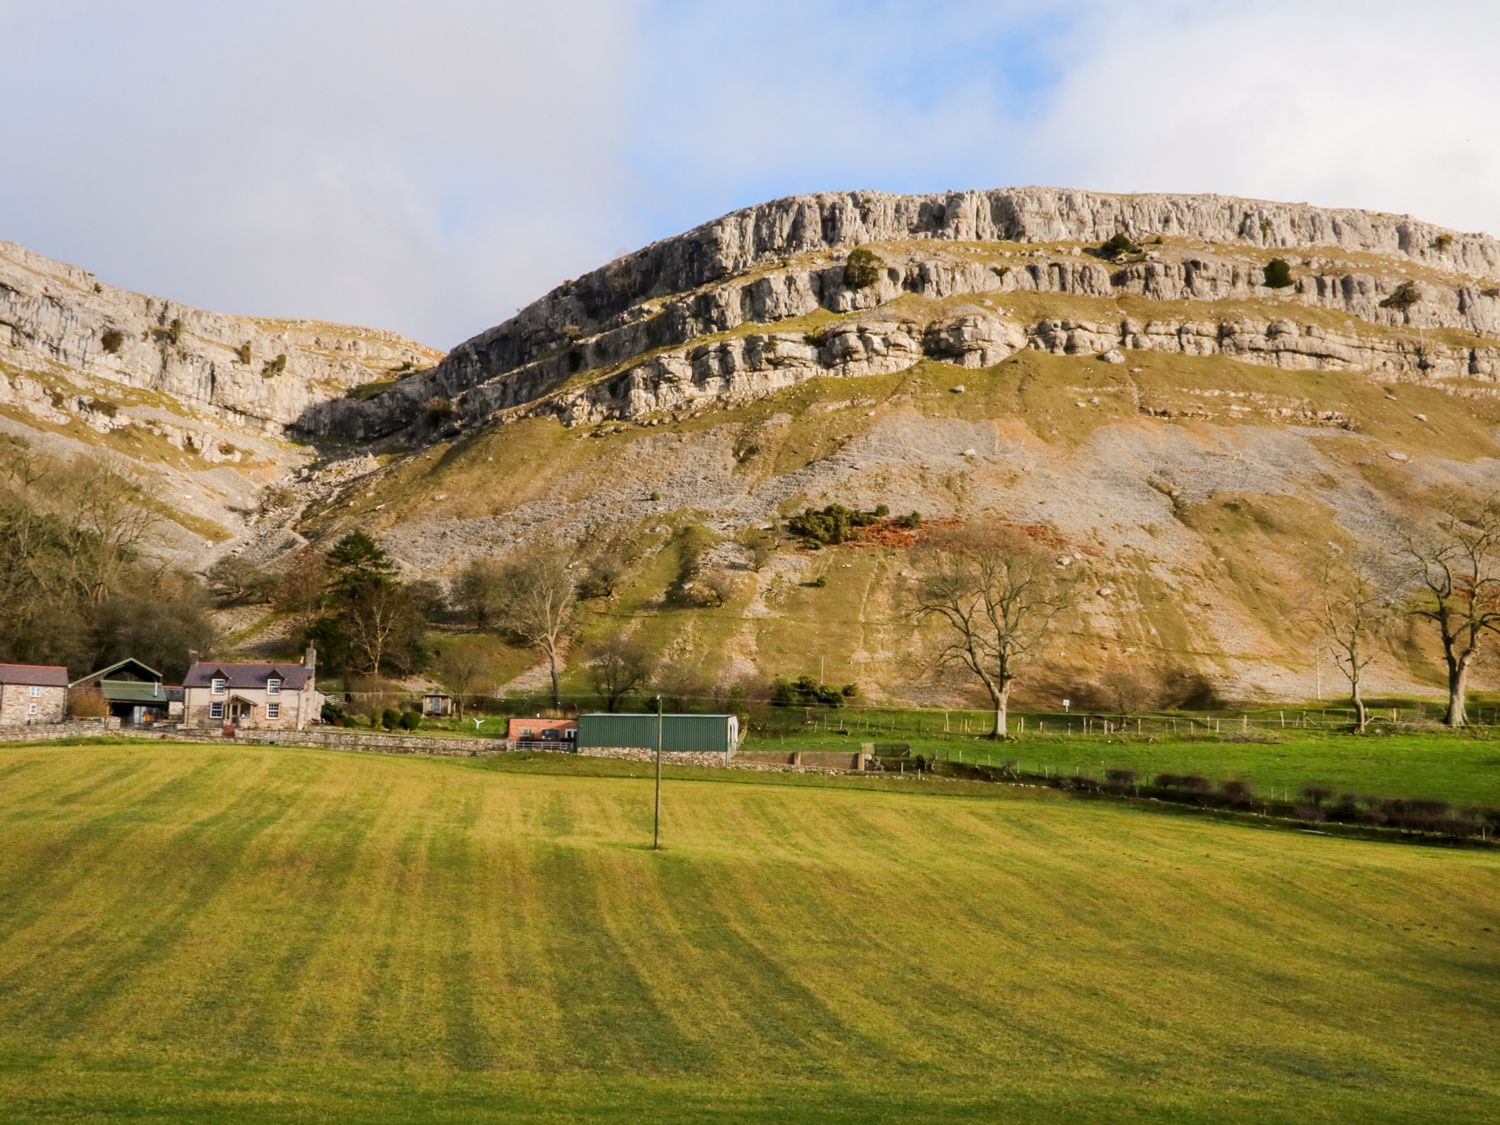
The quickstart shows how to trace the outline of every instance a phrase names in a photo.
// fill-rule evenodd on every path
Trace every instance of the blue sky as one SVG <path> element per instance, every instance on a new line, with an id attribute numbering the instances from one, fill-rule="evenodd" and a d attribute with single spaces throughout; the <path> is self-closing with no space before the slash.
<path id="1" fill-rule="evenodd" d="M 1460 228 L 1500 232 L 1500 72 L 1490 56 L 1500 37 L 1500 6 L 1478 0 L 1239 0 L 1056 0 L 800 0 L 739 4 L 657 0 L 424 0 L 221 0 L 211 5 L 182 0 L 0 0 L 8 63 L 0 73 L 0 237 L 91 269 L 110 282 L 225 311 L 317 317 L 389 327 L 445 347 L 500 321 L 557 283 L 643 244 L 751 203 L 795 192 L 851 188 L 914 191 L 1040 183 L 1110 190 L 1212 191 L 1413 213 Z"/>

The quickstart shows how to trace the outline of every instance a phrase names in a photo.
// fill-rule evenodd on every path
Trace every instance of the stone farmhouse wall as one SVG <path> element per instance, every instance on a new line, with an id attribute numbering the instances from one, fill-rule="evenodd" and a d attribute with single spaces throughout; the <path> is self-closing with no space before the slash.
<path id="1" fill-rule="evenodd" d="M 214 695 L 209 687 L 190 687 L 185 689 L 184 725 L 200 728 L 221 727 L 228 723 L 229 700 L 238 697 L 254 704 L 254 714 L 240 719 L 241 731 L 252 729 L 272 731 L 296 730 L 320 718 L 322 697 L 319 692 L 285 688 L 274 696 L 264 689 L 228 689 L 221 695 Z M 275 719 L 267 718 L 267 705 L 271 703 L 280 704 L 280 717 Z M 211 718 L 211 705 L 220 702 L 224 707 L 224 718 Z"/>
<path id="2" fill-rule="evenodd" d="M 62 723 L 66 710 L 67 688 L 43 686 L 34 688 L 28 685 L 10 684 L 0 684 L 0 728 L 22 727 L 30 725 Z M 32 712 L 33 705 L 37 711 Z"/>

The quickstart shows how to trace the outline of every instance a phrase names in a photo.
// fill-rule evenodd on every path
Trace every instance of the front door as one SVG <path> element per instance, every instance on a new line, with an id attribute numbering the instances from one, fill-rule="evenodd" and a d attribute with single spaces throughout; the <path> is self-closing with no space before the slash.
<path id="1" fill-rule="evenodd" d="M 227 710 L 228 716 L 228 721 L 231 725 L 238 726 L 244 721 L 253 717 L 254 705 L 244 699 L 232 698 L 229 702 Z"/>

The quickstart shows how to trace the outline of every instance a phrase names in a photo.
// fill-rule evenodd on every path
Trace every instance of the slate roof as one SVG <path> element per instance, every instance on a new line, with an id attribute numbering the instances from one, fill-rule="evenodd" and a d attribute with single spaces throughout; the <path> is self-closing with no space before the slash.
<path id="1" fill-rule="evenodd" d="M 66 668 L 59 666 L 46 666 L 11 664 L 0 664 L 0 684 L 7 684 L 27 686 L 60 687 L 65 688 L 69 686 L 68 673 Z"/>
<path id="2" fill-rule="evenodd" d="M 199 661 L 193 664 L 183 681 L 183 688 L 208 688 L 216 676 L 225 677 L 230 690 L 256 690 L 264 688 L 268 679 L 274 674 L 282 680 L 282 689 L 286 691 L 303 690 L 307 685 L 309 671 L 304 665 L 296 663 L 252 663 Z"/>

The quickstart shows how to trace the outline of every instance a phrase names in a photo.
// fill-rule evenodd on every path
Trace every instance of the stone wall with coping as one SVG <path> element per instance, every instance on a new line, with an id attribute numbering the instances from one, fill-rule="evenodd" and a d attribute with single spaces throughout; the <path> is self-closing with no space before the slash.
<path id="1" fill-rule="evenodd" d="M 92 737 L 119 733 L 121 729 L 121 720 L 115 716 L 106 718 L 82 719 L 59 722 L 0 727 L 0 742 L 23 742 Z"/>

